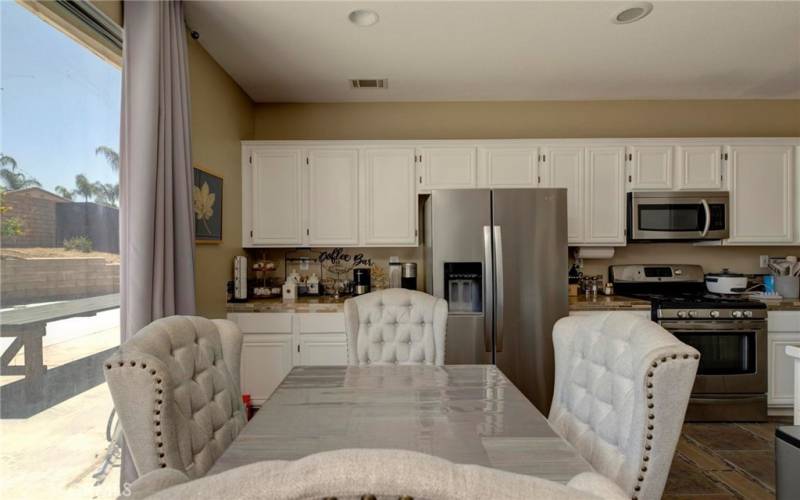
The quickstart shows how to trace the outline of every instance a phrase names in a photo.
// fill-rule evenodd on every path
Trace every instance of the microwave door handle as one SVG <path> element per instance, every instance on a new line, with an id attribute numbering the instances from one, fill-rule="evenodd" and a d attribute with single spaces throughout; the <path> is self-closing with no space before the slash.
<path id="1" fill-rule="evenodd" d="M 708 203 L 705 199 L 702 199 L 701 202 L 705 211 L 705 221 L 704 228 L 702 232 L 701 236 L 705 237 L 708 233 L 710 228 L 710 224 L 711 214 L 710 207 Z"/>

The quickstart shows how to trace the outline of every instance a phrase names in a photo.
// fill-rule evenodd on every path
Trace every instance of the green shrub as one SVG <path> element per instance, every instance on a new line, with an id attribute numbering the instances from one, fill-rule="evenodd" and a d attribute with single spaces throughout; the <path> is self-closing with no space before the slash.
<path id="1" fill-rule="evenodd" d="M 88 253 L 92 252 L 92 247 L 93 245 L 92 240 L 85 236 L 77 236 L 67 239 L 65 239 L 63 243 L 65 250 L 74 251 L 79 251 L 84 253 Z"/>

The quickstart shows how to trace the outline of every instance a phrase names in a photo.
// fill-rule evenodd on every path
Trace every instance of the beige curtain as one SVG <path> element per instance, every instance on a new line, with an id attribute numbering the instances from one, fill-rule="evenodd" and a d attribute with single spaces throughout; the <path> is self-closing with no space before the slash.
<path id="1" fill-rule="evenodd" d="M 121 263 L 121 333 L 123 342 L 153 320 L 170 315 L 195 313 L 194 266 L 194 223 L 191 198 L 192 180 L 187 52 L 182 3 L 174 1 L 156 2 L 124 2 L 123 82 L 121 140 L 121 219 L 120 223 Z M 135 480 L 135 470 L 126 449 L 123 456 L 122 482 Z"/>

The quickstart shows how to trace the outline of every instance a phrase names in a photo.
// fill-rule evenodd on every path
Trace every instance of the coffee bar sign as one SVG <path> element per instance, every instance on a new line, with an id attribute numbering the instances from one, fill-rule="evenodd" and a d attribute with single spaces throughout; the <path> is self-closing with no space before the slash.
<path id="1" fill-rule="evenodd" d="M 319 263 L 326 267 L 332 267 L 341 268 L 346 267 L 350 269 L 361 266 L 372 267 L 373 263 L 372 259 L 367 257 L 362 253 L 349 254 L 344 251 L 344 248 L 335 248 L 328 251 L 322 251 L 318 258 Z"/>

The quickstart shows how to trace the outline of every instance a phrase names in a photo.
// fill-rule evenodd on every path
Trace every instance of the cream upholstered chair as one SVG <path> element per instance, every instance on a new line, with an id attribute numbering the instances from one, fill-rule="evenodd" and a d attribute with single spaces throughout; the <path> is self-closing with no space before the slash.
<path id="1" fill-rule="evenodd" d="M 335 498 L 339 500 L 399 499 L 463 500 L 467 499 L 524 500 L 535 499 L 558 500 L 621 500 L 627 498 L 624 492 L 610 480 L 596 473 L 578 474 L 566 485 L 531 476 L 502 471 L 474 465 L 457 465 L 443 459 L 412 451 L 369 449 L 352 449 L 317 453 L 292 462 L 278 461 L 258 462 L 193 481 L 173 469 L 158 470 L 139 479 L 132 486 L 132 498 L 171 499 L 175 498 L 220 499 L 268 498 L 272 500 Z"/>
<path id="2" fill-rule="evenodd" d="M 589 461 L 596 471 L 615 481 L 627 494 L 636 499 L 659 499 L 663 491 L 679 436 L 699 361 L 699 353 L 653 322 L 626 312 L 611 312 L 584 316 L 563 318 L 556 323 L 553 334 L 555 353 L 555 390 L 549 418 L 551 425 Z"/>
<path id="3" fill-rule="evenodd" d="M 236 325 L 229 321 L 186 316 L 172 316 L 155 321 L 141 330 L 121 346 L 116 354 L 106 361 L 104 372 L 129 450 L 139 475 L 162 468 L 176 469 L 191 478 L 203 476 L 244 427 L 246 419 L 239 386 L 239 370 L 243 335 Z"/>
<path id="4" fill-rule="evenodd" d="M 345 301 L 344 307 L 347 342 L 348 364 L 353 366 L 366 365 L 411 364 L 444 365 L 446 325 L 448 310 L 446 301 L 421 292 L 395 288 L 370 293 Z"/>

